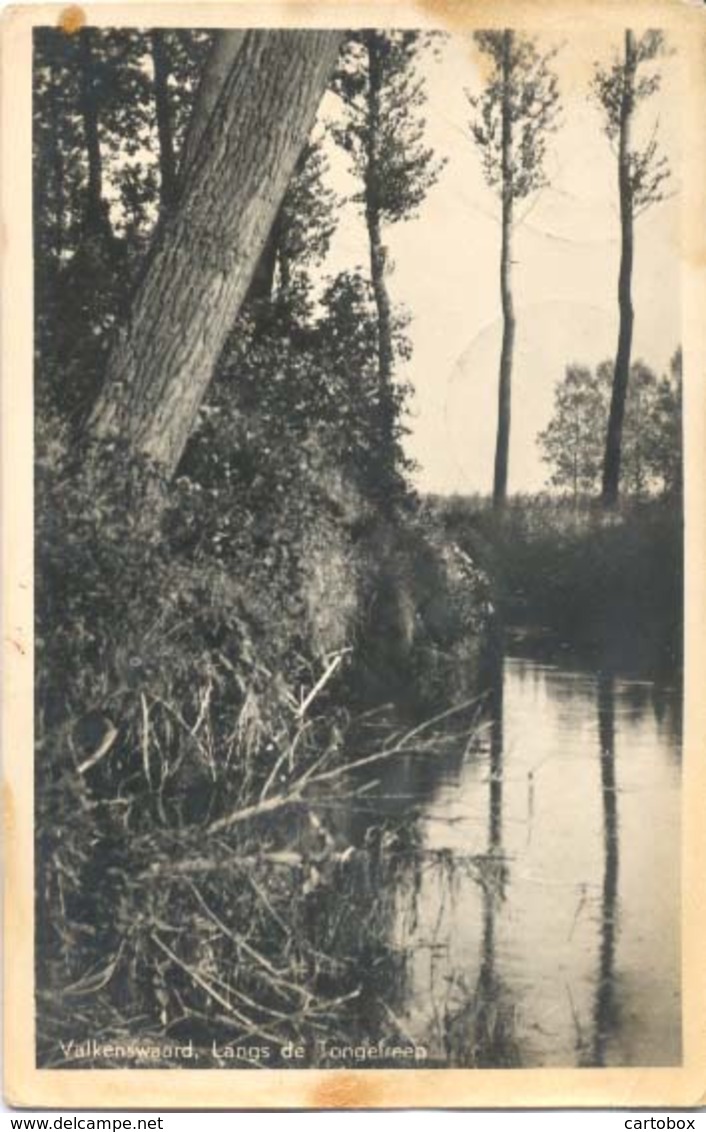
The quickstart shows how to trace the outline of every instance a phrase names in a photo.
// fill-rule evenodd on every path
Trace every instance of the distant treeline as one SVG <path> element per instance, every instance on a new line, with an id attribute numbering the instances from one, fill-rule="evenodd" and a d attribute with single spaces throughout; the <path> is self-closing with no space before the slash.
<path id="1" fill-rule="evenodd" d="M 672 358 L 668 373 L 658 378 L 648 366 L 638 361 L 632 364 L 626 401 L 622 440 L 622 482 L 624 495 L 639 500 L 658 493 L 678 503 L 682 489 L 682 359 L 680 348 Z M 606 361 L 593 370 L 579 365 L 567 366 L 564 377 L 556 386 L 552 419 L 538 437 L 542 458 L 550 469 L 549 486 L 570 494 L 577 503 L 583 495 L 597 495 L 601 482 L 605 437 L 609 416 L 613 374 L 612 362 Z"/>
<path id="2" fill-rule="evenodd" d="M 681 510 L 669 495 L 628 498 L 607 517 L 596 496 L 539 495 L 512 495 L 500 516 L 488 496 L 431 497 L 427 505 L 443 522 L 447 534 L 478 561 L 493 579 L 493 596 L 502 626 L 521 633 L 536 643 L 545 642 L 591 659 L 598 666 L 619 671 L 631 670 L 680 679 L 683 631 L 683 527 Z"/>

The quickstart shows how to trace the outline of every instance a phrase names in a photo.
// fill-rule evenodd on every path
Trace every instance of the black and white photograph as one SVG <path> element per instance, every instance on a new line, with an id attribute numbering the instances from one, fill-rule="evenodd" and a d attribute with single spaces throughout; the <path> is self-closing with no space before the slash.
<path id="1" fill-rule="evenodd" d="M 381 5 L 381 24 L 325 8 L 306 27 L 253 19 L 235 27 L 152 7 L 153 22 L 58 7 L 31 29 L 31 206 L 33 489 L 33 1054 L 36 1071 L 134 1070 L 258 1072 L 263 1096 L 269 1070 L 378 1070 L 386 1080 L 423 1070 L 641 1069 L 684 1067 L 684 861 L 685 389 L 705 386 L 686 350 L 684 38 L 672 19 L 648 24 L 639 4 L 575 27 L 569 2 L 547 19 L 465 23 Z"/>

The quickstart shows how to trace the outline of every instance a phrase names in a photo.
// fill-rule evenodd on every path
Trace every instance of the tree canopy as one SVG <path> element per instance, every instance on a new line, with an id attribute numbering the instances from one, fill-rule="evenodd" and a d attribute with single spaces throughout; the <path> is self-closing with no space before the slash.
<path id="1" fill-rule="evenodd" d="M 474 114 L 470 126 L 472 136 L 480 152 L 487 183 L 504 197 L 520 200 L 547 185 L 546 159 L 549 135 L 558 128 L 560 104 L 558 78 L 551 65 L 557 49 L 542 50 L 535 39 L 523 33 L 498 31 L 477 31 L 474 38 L 480 52 L 491 60 L 492 69 L 481 95 L 466 94 Z M 510 151 L 503 153 L 503 118 L 511 133 Z"/>
<path id="2" fill-rule="evenodd" d="M 639 360 L 632 364 L 628 389 L 623 435 L 623 480 L 625 493 L 638 499 L 656 493 L 675 495 L 681 488 L 681 351 L 676 351 L 667 373 L 658 378 L 652 369 Z M 569 365 L 555 389 L 553 416 L 537 438 L 543 461 L 550 467 L 549 484 L 577 498 L 582 495 L 595 495 L 600 484 L 605 434 L 609 414 L 614 364 L 605 360 L 595 370 L 575 364 Z"/>
<path id="3" fill-rule="evenodd" d="M 595 65 L 592 86 L 593 97 L 603 112 L 606 135 L 612 143 L 618 140 L 624 115 L 632 116 L 660 90 L 662 78 L 656 64 L 667 52 L 664 34 L 656 30 L 648 30 L 640 36 L 634 36 L 634 48 L 629 62 L 622 57 L 616 57 L 610 65 Z M 665 195 L 665 187 L 671 176 L 668 158 L 659 150 L 658 123 L 656 120 L 641 143 L 631 136 L 627 157 L 631 205 L 636 215 L 663 200 Z"/>
<path id="4" fill-rule="evenodd" d="M 443 163 L 425 142 L 426 123 L 423 111 L 426 101 L 425 81 L 417 66 L 421 52 L 432 49 L 435 37 L 414 31 L 383 31 L 371 29 L 353 33 L 348 38 L 332 85 L 343 106 L 343 120 L 333 126 L 333 135 L 350 157 L 352 169 L 362 185 L 354 197 L 366 210 L 372 200 L 382 222 L 391 223 L 412 219 L 428 192 L 438 180 Z M 371 91 L 377 94 L 377 104 L 371 114 Z"/>

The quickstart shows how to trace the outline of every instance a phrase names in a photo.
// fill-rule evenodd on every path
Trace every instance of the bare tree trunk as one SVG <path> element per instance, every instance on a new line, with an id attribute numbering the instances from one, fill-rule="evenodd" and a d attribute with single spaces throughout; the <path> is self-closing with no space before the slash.
<path id="1" fill-rule="evenodd" d="M 155 108 L 160 150 L 159 154 L 161 183 L 160 188 L 162 212 L 167 213 L 172 209 L 176 201 L 176 170 L 168 82 L 170 71 L 168 54 L 163 31 L 156 29 L 151 32 L 152 59 L 154 72 L 154 86 Z"/>
<path id="2" fill-rule="evenodd" d="M 619 330 L 604 460 L 602 486 L 602 504 L 607 510 L 616 506 L 619 492 L 623 427 L 630 368 L 634 316 L 631 291 L 634 250 L 634 221 L 632 191 L 630 176 L 630 149 L 634 96 L 634 82 L 636 63 L 634 33 L 628 30 L 625 35 L 624 83 L 621 102 L 618 171 L 621 229 L 621 253 L 618 288 Z"/>
<path id="3" fill-rule="evenodd" d="M 95 85 L 95 63 L 93 51 L 93 29 L 85 28 L 79 32 L 80 102 L 88 171 L 86 194 L 85 225 L 88 234 L 104 234 L 107 219 L 102 196 L 102 164 L 99 135 L 98 110 Z"/>
<path id="4" fill-rule="evenodd" d="M 246 33 L 239 53 L 238 66 L 231 68 L 198 145 L 198 159 L 188 164 L 178 207 L 159 229 L 127 322 L 115 340 L 107 365 L 104 385 L 88 421 L 89 436 L 100 439 L 118 439 L 170 476 L 176 468 L 223 345 L 248 288 L 256 264 L 335 63 L 342 35 L 332 31 L 252 30 Z"/>
<path id="5" fill-rule="evenodd" d="M 189 121 L 180 167 L 182 181 L 197 149 L 230 72 L 235 65 L 245 37 L 246 28 L 218 32 L 212 48 L 200 84 L 193 112 Z M 253 274 L 251 284 L 245 302 L 249 304 L 255 302 L 262 304 L 271 300 L 273 291 L 277 256 L 276 220 L 272 226 L 260 258 Z"/>
<path id="6" fill-rule="evenodd" d="M 202 75 L 193 111 L 189 121 L 180 162 L 180 179 L 184 180 L 220 98 L 225 84 L 231 72 L 246 35 L 245 28 L 218 32 L 212 47 Z"/>
<path id="7" fill-rule="evenodd" d="M 382 245 L 379 212 L 373 207 L 366 210 L 370 249 L 371 277 L 378 319 L 378 352 L 379 374 L 382 387 L 387 390 L 392 379 L 393 369 L 392 334 L 391 329 L 392 322 L 390 301 L 385 279 L 386 248 Z"/>
<path id="8" fill-rule="evenodd" d="M 512 43 L 513 33 L 507 29 L 503 34 L 503 64 L 502 73 L 503 87 L 502 110 L 502 226 L 500 275 L 503 330 L 499 376 L 498 413 L 495 459 L 493 499 L 495 508 L 502 508 L 506 502 L 507 494 L 510 430 L 511 424 L 511 389 L 515 328 L 515 318 L 511 282 L 513 206 L 512 159 L 512 116 L 511 93 Z"/>
<path id="9" fill-rule="evenodd" d="M 379 157 L 380 103 L 382 84 L 382 64 L 376 32 L 366 32 L 365 40 L 368 57 L 368 134 L 365 181 L 365 210 L 370 252 L 371 279 L 377 314 L 378 344 L 378 368 L 380 387 L 383 443 L 391 445 L 393 437 L 393 414 L 391 385 L 393 376 L 392 319 L 390 302 L 385 279 L 386 251 L 382 241 L 379 202 Z"/>

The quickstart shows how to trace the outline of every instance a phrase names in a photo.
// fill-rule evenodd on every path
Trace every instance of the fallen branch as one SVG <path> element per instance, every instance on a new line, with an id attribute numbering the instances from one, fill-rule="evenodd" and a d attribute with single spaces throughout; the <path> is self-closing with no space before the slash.
<path id="1" fill-rule="evenodd" d="M 409 746 L 410 740 L 435 724 L 455 714 L 459 714 L 480 701 L 483 696 L 475 696 L 461 704 L 447 710 L 407 732 L 397 744 L 351 762 L 342 763 L 339 767 L 313 775 L 306 771 L 287 793 L 276 795 L 235 811 L 211 823 L 205 830 L 206 835 L 211 835 L 261 816 L 304 801 L 303 791 L 324 782 L 329 782 L 362 768 L 392 758 L 397 755 L 413 753 L 414 749 Z"/>
<path id="2" fill-rule="evenodd" d="M 103 758 L 112 748 L 118 735 L 118 731 L 111 723 L 103 739 L 97 749 L 87 758 L 76 767 L 79 774 L 83 775 Z"/>
<path id="3" fill-rule="evenodd" d="M 245 855 L 230 855 L 224 858 L 212 857 L 201 857 L 179 861 L 155 862 L 147 869 L 137 876 L 138 881 L 172 877 L 176 878 L 212 872 L 225 872 L 235 869 L 241 871 L 245 869 L 253 869 L 264 864 L 292 868 L 331 862 L 346 863 L 356 853 L 351 845 L 339 852 L 325 852 L 317 854 L 303 854 L 293 850 L 272 851 Z"/>
<path id="4" fill-rule="evenodd" d="M 153 933 L 150 938 L 163 953 L 182 970 L 211 998 L 224 1008 L 228 1014 L 234 1018 L 242 1025 L 246 1026 L 250 1032 L 257 1033 L 271 1041 L 277 1041 L 276 1037 L 257 1027 L 253 1021 L 239 1011 L 224 997 L 198 971 L 181 959 L 161 940 L 159 936 Z"/>
<path id="5" fill-rule="evenodd" d="M 351 648 L 345 648 L 336 654 L 327 666 L 324 672 L 308 694 L 298 707 L 296 714 L 299 718 L 302 718 L 311 704 L 323 689 L 340 665 L 345 654 L 350 652 Z"/>
<path id="6" fill-rule="evenodd" d="M 207 916 L 218 928 L 225 935 L 238 947 L 248 954 L 255 962 L 266 970 L 275 983 L 283 985 L 301 995 L 305 1000 L 311 997 L 308 991 L 296 984 L 289 981 L 259 952 L 244 940 L 242 936 L 228 928 L 206 902 L 195 885 L 189 882 L 189 887 Z"/>

